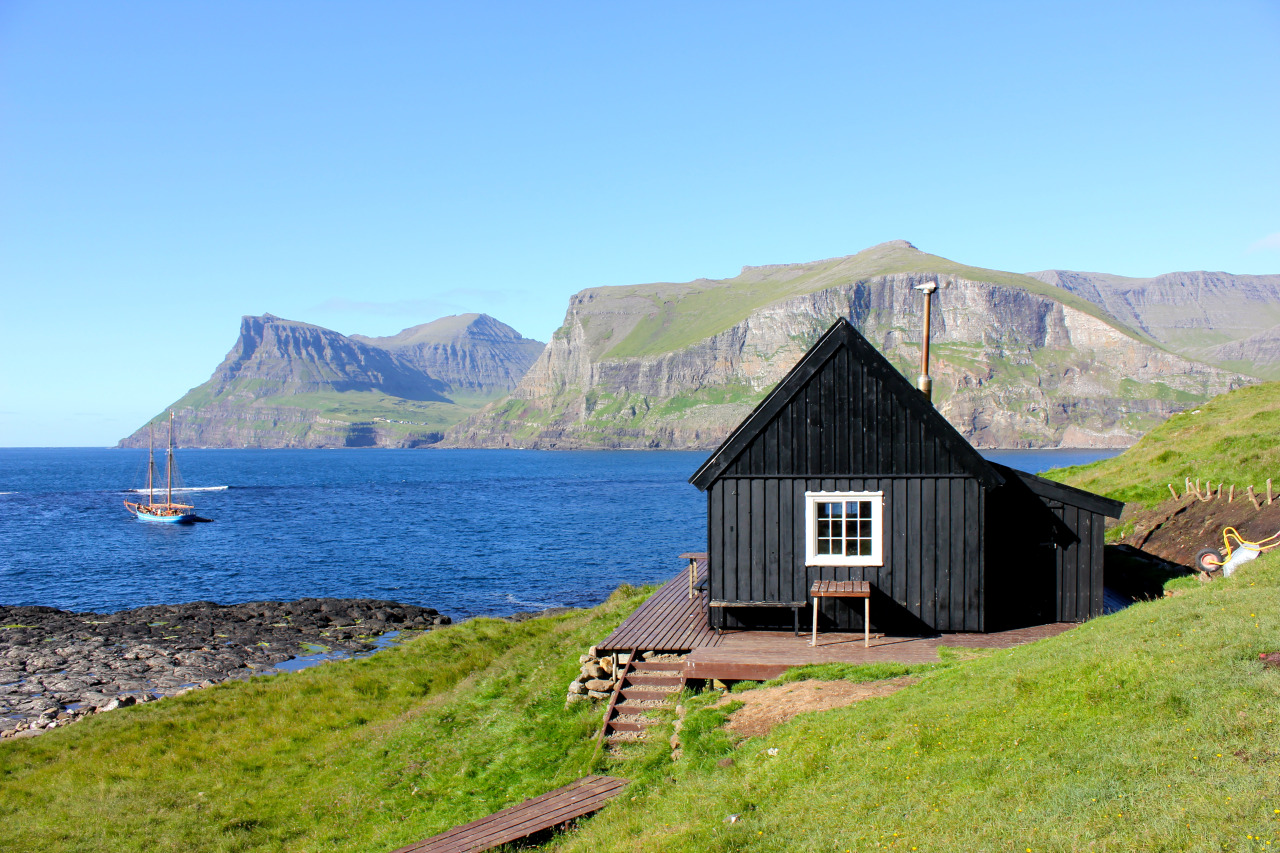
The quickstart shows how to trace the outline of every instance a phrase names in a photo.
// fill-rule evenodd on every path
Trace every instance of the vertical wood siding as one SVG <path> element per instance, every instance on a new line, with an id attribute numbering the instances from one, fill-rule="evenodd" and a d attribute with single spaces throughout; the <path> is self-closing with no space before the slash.
<path id="1" fill-rule="evenodd" d="M 1076 539 L 1068 544 L 1060 543 L 1057 549 L 1055 570 L 1057 585 L 1057 620 L 1079 622 L 1101 615 L 1103 610 L 1104 516 L 1070 505 L 1054 505 L 1053 512 L 1075 535 Z"/>
<path id="2" fill-rule="evenodd" d="M 989 520 L 986 541 L 985 580 L 987 584 L 988 630 L 999 630 L 1055 621 L 1084 621 L 1102 614 L 1103 601 L 1104 517 L 1087 509 L 1058 501 L 1041 499 L 1022 483 L 1013 481 L 993 490 L 988 498 Z"/>
<path id="3" fill-rule="evenodd" d="M 885 381 L 903 382 L 863 363 L 842 346 L 750 443 L 708 490 L 710 597 L 728 601 L 804 601 L 813 579 L 869 580 L 886 599 L 872 602 L 873 625 L 901 630 L 983 630 L 982 573 L 983 491 L 941 439 L 930 434 L 921 418 L 897 401 Z M 805 567 L 805 491 L 884 491 L 883 567 Z M 789 625 L 790 610 L 712 610 L 717 627 Z M 861 629 L 861 608 L 832 598 L 823 602 L 822 620 L 831 628 Z"/>
<path id="4" fill-rule="evenodd" d="M 878 630 L 984 631 L 982 592 L 982 490 L 973 478 L 890 477 L 886 478 L 723 478 L 714 482 L 708 492 L 710 598 L 728 601 L 804 601 L 813 580 L 868 580 L 885 598 L 872 600 L 872 622 Z M 805 565 L 805 491 L 880 491 L 884 492 L 883 541 L 884 565 L 876 567 L 809 567 Z M 792 622 L 790 610 L 711 609 L 715 627 L 787 627 Z M 841 630 L 862 629 L 861 603 L 829 599 L 822 601 L 822 624 Z"/>
<path id="5" fill-rule="evenodd" d="M 737 457 L 723 473 L 723 477 L 809 475 L 967 474 L 943 441 L 928 432 L 920 416 L 902 406 L 886 386 L 878 371 L 852 358 L 848 349 L 838 349 L 798 395 L 783 408 Z"/>
<path id="6" fill-rule="evenodd" d="M 1017 477 L 999 486 L 984 473 L 960 438 L 908 395 L 917 394 L 882 358 L 856 353 L 854 344 L 836 346 L 784 403 L 757 412 L 769 421 L 758 427 L 707 487 L 710 598 L 725 601 L 804 601 L 814 579 L 867 580 L 873 584 L 872 619 L 874 629 L 897 633 L 936 631 L 984 631 L 1054 621 L 1082 621 L 1102 613 L 1103 516 L 1084 508 L 1043 500 Z M 883 566 L 874 567 L 805 567 L 805 491 L 883 491 Z M 716 627 L 790 627 L 792 612 L 776 608 L 712 608 L 711 619 Z M 861 603 L 828 598 L 821 603 L 821 624 L 834 629 L 861 630 Z"/>

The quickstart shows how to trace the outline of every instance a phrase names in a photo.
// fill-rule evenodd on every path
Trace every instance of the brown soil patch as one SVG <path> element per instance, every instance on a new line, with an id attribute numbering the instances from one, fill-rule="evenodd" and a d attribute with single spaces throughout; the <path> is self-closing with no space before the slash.
<path id="1" fill-rule="evenodd" d="M 800 714 L 846 706 L 862 700 L 887 696 L 918 681 L 917 677 L 906 676 L 893 679 L 857 684 L 845 681 L 804 681 L 757 689 L 724 697 L 717 703 L 717 707 L 733 701 L 741 701 L 745 705 L 731 714 L 725 729 L 745 737 L 762 736 L 778 725 Z"/>
<path id="2" fill-rule="evenodd" d="M 1124 521 L 1132 520 L 1135 525 L 1133 532 L 1119 541 L 1166 561 L 1188 567 L 1192 566 L 1195 556 L 1202 548 L 1213 547 L 1222 550 L 1224 528 L 1233 527 L 1247 540 L 1257 541 L 1275 534 L 1280 528 L 1280 499 L 1267 506 L 1263 497 L 1261 510 L 1255 510 L 1249 499 L 1237 490 L 1234 500 L 1229 503 L 1226 496 L 1205 502 L 1192 496 L 1166 502 L 1153 510 L 1141 511 L 1125 517 Z"/>

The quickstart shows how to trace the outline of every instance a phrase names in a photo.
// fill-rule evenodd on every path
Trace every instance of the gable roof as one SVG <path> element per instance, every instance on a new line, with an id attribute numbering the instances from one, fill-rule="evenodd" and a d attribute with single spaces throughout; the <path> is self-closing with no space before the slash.
<path id="1" fill-rule="evenodd" d="M 936 409 L 844 318 L 839 318 L 690 478 L 689 482 L 704 491 L 728 469 L 743 451 L 806 386 L 840 348 L 846 348 L 883 383 L 883 387 L 896 403 L 919 418 L 925 426 L 959 461 L 962 467 L 989 488 L 1004 483 L 1004 477 L 974 449 Z"/>
<path id="2" fill-rule="evenodd" d="M 1123 502 L 1104 497 L 1091 492 L 1073 487 L 997 463 L 991 463 L 996 470 L 1007 478 L 1015 476 L 1028 486 L 1032 492 L 1043 499 L 1056 501 L 1088 510 L 1112 518 L 1119 518 L 1125 506 Z"/>

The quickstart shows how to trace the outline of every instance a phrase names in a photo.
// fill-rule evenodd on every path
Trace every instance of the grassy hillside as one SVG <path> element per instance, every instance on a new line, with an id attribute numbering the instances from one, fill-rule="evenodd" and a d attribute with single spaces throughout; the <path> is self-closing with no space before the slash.
<path id="1" fill-rule="evenodd" d="M 652 309 L 623 337 L 609 346 L 603 357 L 622 358 L 657 355 L 682 349 L 734 326 L 755 311 L 774 302 L 794 296 L 820 291 L 843 283 L 896 274 L 935 273 L 996 284 L 1049 297 L 1098 318 L 1147 343 L 1156 344 L 1113 319 L 1099 307 L 1064 290 L 1025 275 L 972 267 L 920 251 L 901 240 L 869 248 L 855 255 L 799 265 L 748 267 L 736 278 L 720 280 L 701 280 L 684 284 L 640 285 L 602 289 L 591 292 L 606 298 L 622 300 L 652 300 Z"/>
<path id="2" fill-rule="evenodd" d="M 896 850 L 1246 850 L 1280 846 L 1280 670 L 1263 666 L 1258 654 L 1280 649 L 1280 554 L 1270 554 L 1226 580 L 1100 619 L 1048 641 L 926 669 L 918 683 L 892 696 L 794 719 L 765 736 L 737 742 L 718 727 L 732 707 L 711 708 L 715 693 L 685 697 L 684 755 L 673 763 L 663 730 L 631 760 L 613 766 L 592 752 L 600 708 L 563 707 L 564 687 L 577 669 L 576 655 L 640 600 L 625 593 L 595 611 L 513 625 L 485 619 L 432 633 L 396 651 L 283 677 L 217 687 L 153 705 L 117 711 L 30 740 L 0 743 L 0 844 L 6 849 L 68 850 L 386 851 L 600 769 L 633 779 L 631 790 L 602 813 L 549 845 L 563 851 Z M 852 671 L 853 679 L 893 675 Z"/>
<path id="3" fill-rule="evenodd" d="M 563 706 L 567 685 L 578 673 L 577 655 L 613 628 L 644 596 L 626 589 L 592 611 L 513 624 L 483 618 L 436 632 L 372 657 L 244 683 L 227 683 L 177 698 L 103 714 L 30 740 L 0 742 L 0 849 L 56 851 L 387 851 L 571 781 L 592 769 L 599 709 Z"/>
<path id="4" fill-rule="evenodd" d="M 653 775 L 633 787 L 635 802 L 609 809 L 553 849 L 568 851 L 1027 850 L 1249 850 L 1280 846 L 1280 787 L 1275 768 L 1280 749 L 1280 670 L 1262 665 L 1258 654 L 1280 648 L 1280 553 L 1229 579 L 1173 599 L 1144 603 L 1045 641 L 941 669 L 893 696 L 796 719 L 764 736 L 723 748 L 734 764 L 725 768 L 707 760 L 685 769 L 678 764 L 663 779 Z M 698 732 L 704 712 L 695 713 L 686 728 Z"/>
<path id="5" fill-rule="evenodd" d="M 1050 478 L 1129 502 L 1153 506 L 1169 496 L 1167 484 L 1172 483 L 1181 493 L 1185 477 L 1237 485 L 1240 490 L 1251 484 L 1259 490 L 1270 476 L 1280 487 L 1280 381 L 1242 388 L 1214 398 L 1195 409 L 1174 416 L 1145 435 L 1137 444 L 1118 456 L 1087 465 L 1060 469 L 1049 473 Z"/>

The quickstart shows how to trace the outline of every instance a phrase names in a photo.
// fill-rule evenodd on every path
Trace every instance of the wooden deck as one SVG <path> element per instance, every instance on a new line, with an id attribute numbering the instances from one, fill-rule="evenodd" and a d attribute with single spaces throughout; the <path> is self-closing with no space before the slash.
<path id="1" fill-rule="evenodd" d="M 926 638 L 892 637 L 872 639 L 869 647 L 864 647 L 862 633 L 819 633 L 817 648 L 809 646 L 809 636 L 794 637 L 790 632 L 756 631 L 725 631 L 717 646 L 694 649 L 687 657 L 684 673 L 685 679 L 764 680 L 776 677 L 792 666 L 835 662 L 856 664 L 881 662 L 904 663 L 926 663 L 939 661 L 938 646 L 970 648 L 1008 648 L 1059 634 L 1073 627 L 1076 623 L 1054 623 L 1039 626 L 989 634 L 964 633 L 940 635 Z"/>
<path id="2" fill-rule="evenodd" d="M 707 568 L 706 558 L 698 559 L 695 577 L 695 596 L 690 600 L 688 570 L 683 570 L 660 588 L 615 630 L 597 645 L 598 654 L 638 651 L 679 652 L 718 645 L 721 639 L 710 626 L 708 618 Z"/>
<path id="3" fill-rule="evenodd" d="M 599 810 L 607 800 L 617 795 L 628 784 L 628 780 L 602 776 L 589 776 L 568 785 L 504 810 L 408 846 L 397 849 L 394 853 L 474 853 L 523 839 Z"/>
<path id="4" fill-rule="evenodd" d="M 1077 623 L 1055 623 L 995 633 L 956 633 L 925 637 L 874 637 L 865 648 L 863 633 L 819 633 L 817 649 L 809 645 L 810 635 L 795 636 L 789 631 L 757 631 L 727 630 L 719 634 L 709 625 L 706 560 L 697 562 L 696 586 L 703 587 L 691 600 L 688 595 L 689 583 L 686 569 L 665 584 L 597 646 L 598 653 L 641 651 L 688 652 L 683 675 L 685 679 L 768 680 L 795 666 L 831 662 L 854 663 L 925 663 L 938 661 L 938 646 L 969 648 L 1007 648 L 1056 635 L 1072 627 Z"/>

